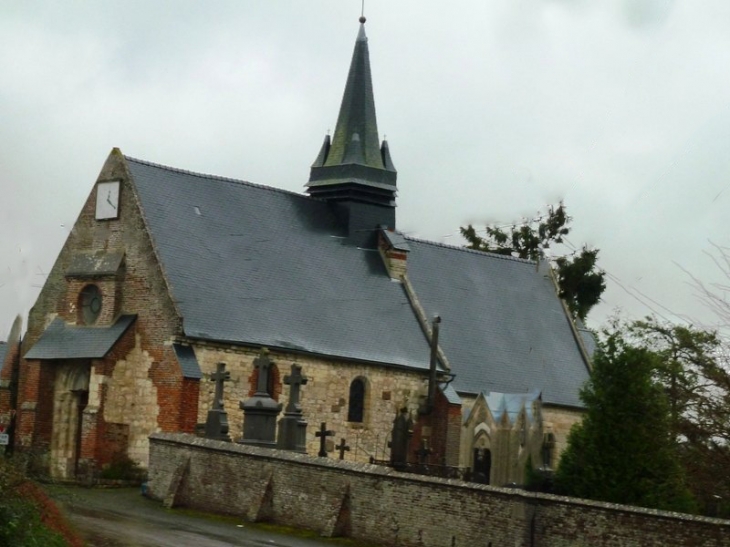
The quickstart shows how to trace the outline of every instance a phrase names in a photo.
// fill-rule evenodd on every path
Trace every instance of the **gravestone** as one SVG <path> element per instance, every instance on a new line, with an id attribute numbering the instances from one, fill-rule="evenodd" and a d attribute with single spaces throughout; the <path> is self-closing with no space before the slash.
<path id="1" fill-rule="evenodd" d="M 346 442 L 345 438 L 341 438 L 341 440 L 340 444 L 335 446 L 335 447 L 339 452 L 339 458 L 340 460 L 344 460 L 344 454 L 346 451 L 350 452 L 350 447 L 346 443 Z"/>
<path id="2" fill-rule="evenodd" d="M 320 438 L 320 449 L 318 455 L 320 457 L 327 457 L 326 442 L 326 438 L 335 435 L 335 432 L 331 430 L 327 430 L 326 426 L 326 422 L 321 422 L 320 430 L 315 433 L 315 436 Z"/>
<path id="3" fill-rule="evenodd" d="M 224 382 L 230 380 L 230 372 L 225 372 L 225 363 L 218 363 L 216 372 L 211 374 L 210 380 L 215 382 L 215 393 L 212 407 L 208 412 L 205 428 L 205 437 L 218 440 L 231 441 L 229 434 L 228 436 L 229 427 L 227 415 L 224 409 L 223 398 Z"/>
<path id="4" fill-rule="evenodd" d="M 432 450 L 428 447 L 428 443 L 426 439 L 422 439 L 421 447 L 417 450 L 415 452 L 419 464 L 424 465 L 428 465 L 428 457 L 432 454 Z"/>
<path id="5" fill-rule="evenodd" d="M 290 386 L 289 400 L 285 410 L 284 417 L 279 421 L 279 425 L 277 447 L 281 449 L 306 453 L 306 434 L 307 422 L 304 420 L 300 402 L 301 390 L 301 386 L 306 384 L 308 380 L 301 372 L 303 368 L 297 364 L 291 364 L 291 373 L 284 378 L 284 383 Z"/>
<path id="6" fill-rule="evenodd" d="M 408 459 L 408 448 L 412 431 L 412 421 L 408 412 L 407 408 L 403 407 L 394 420 L 391 437 L 389 445 L 391 449 L 391 458 L 390 456 L 391 465 L 396 468 L 405 466 Z"/>
<path id="7" fill-rule="evenodd" d="M 282 408 L 281 404 L 277 403 L 270 395 L 267 390 L 269 376 L 272 363 L 268 357 L 268 352 L 264 347 L 254 361 L 254 365 L 258 373 L 257 389 L 254 396 L 240 403 L 240 407 L 244 412 L 243 437 L 238 443 L 272 448 L 276 448 L 276 419 Z"/>

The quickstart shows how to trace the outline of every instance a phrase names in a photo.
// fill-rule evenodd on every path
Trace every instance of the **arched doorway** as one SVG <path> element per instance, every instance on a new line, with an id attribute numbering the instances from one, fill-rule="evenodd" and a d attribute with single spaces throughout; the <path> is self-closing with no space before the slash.
<path id="1" fill-rule="evenodd" d="M 479 482 L 485 484 L 490 484 L 491 462 L 491 451 L 486 448 L 474 448 L 473 465 L 472 471 L 475 482 Z"/>
<path id="2" fill-rule="evenodd" d="M 492 461 L 491 444 L 490 439 L 487 433 L 484 429 L 480 428 L 481 429 L 477 434 L 473 444 L 472 471 L 472 476 L 474 481 L 484 484 L 490 484 Z"/>
<path id="3" fill-rule="evenodd" d="M 53 477 L 70 479 L 76 477 L 80 457 L 83 425 L 83 413 L 88 403 L 90 368 L 90 364 L 87 360 L 61 363 L 57 368 L 54 389 L 53 427 L 51 441 L 51 473 Z"/>

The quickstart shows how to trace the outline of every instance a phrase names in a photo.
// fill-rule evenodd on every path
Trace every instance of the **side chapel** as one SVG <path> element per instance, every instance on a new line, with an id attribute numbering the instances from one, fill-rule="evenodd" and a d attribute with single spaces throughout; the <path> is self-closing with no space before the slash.
<path id="1" fill-rule="evenodd" d="M 537 466 L 553 467 L 571 426 L 582 417 L 579 390 L 588 377 L 592 338 L 575 324 L 558 296 L 550 265 L 411 238 L 397 230 L 396 218 L 396 171 L 387 142 L 379 140 L 366 34 L 362 17 L 333 138 L 326 136 L 310 171 L 306 194 L 159 165 L 111 151 L 30 313 L 25 337 L 0 353 L 0 424 L 12 430 L 14 449 L 35 452 L 48 474 L 62 479 L 93 475 L 122 457 L 147 466 L 149 434 L 159 431 L 196 432 L 212 405 L 215 385 L 209 380 L 221 362 L 231 375 L 222 395 L 233 441 L 242 437 L 243 416 L 238 404 L 256 391 L 254 361 L 264 347 L 273 363 L 268 392 L 278 401 L 286 404 L 289 390 L 282 380 L 292 363 L 300 364 L 309 381 L 301 389 L 301 405 L 309 424 L 307 453 L 317 454 L 316 426 L 322 422 L 337 433 L 330 443 L 345 437 L 350 447 L 347 460 L 387 459 L 394 420 L 403 411 L 414 424 L 407 458 L 414 461 L 419 447 L 428 447 L 431 463 L 471 468 L 485 483 L 502 484 L 522 481 L 527 460 Z M 436 313 L 440 318 L 435 381 L 428 376 Z"/>

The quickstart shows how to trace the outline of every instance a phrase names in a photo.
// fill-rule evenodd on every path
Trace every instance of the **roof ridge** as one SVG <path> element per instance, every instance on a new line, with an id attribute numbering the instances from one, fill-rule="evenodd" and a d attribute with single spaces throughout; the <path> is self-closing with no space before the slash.
<path id="1" fill-rule="evenodd" d="M 217 175 L 203 173 L 174 167 L 124 155 L 125 159 L 136 163 L 161 169 L 172 172 L 190 175 L 206 179 L 237 184 L 251 187 L 302 198 L 311 202 L 312 198 L 304 194 L 297 193 L 293 191 L 283 189 L 239 179 Z"/>
<path id="2" fill-rule="evenodd" d="M 470 249 L 466 247 L 448 244 L 414 237 L 401 232 L 406 239 L 412 241 L 431 245 L 444 248 L 458 250 L 464 252 L 475 254 L 488 257 L 529 264 L 537 264 L 537 262 L 533 260 L 510 256 L 497 253 Z"/>

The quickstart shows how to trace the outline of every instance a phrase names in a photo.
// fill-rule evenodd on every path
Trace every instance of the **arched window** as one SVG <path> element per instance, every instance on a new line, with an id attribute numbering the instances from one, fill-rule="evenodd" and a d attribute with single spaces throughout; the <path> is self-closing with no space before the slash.
<path id="1" fill-rule="evenodd" d="M 365 391 L 366 387 L 363 379 L 357 378 L 350 384 L 348 415 L 348 421 L 360 423 L 364 421 L 364 413 Z"/>

